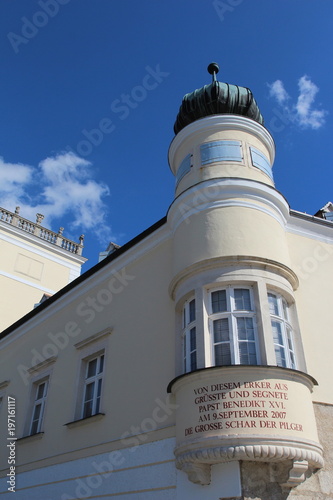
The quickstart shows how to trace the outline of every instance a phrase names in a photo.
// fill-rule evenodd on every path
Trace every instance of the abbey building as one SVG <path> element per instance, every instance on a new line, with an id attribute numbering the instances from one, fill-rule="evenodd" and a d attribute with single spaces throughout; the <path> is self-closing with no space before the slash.
<path id="1" fill-rule="evenodd" d="M 333 311 L 332 307 L 333 241 L 332 203 L 328 203 L 314 216 L 291 210 L 284 196 L 275 189 L 273 175 L 275 146 L 251 90 L 217 81 L 217 64 L 208 66 L 214 81 L 184 97 L 175 124 L 175 136 L 169 148 L 169 164 L 176 181 L 175 196 L 165 217 L 122 247 L 114 245 L 106 257 L 2 332 L 0 344 L 2 361 L 0 374 L 2 450 L 1 498 L 7 498 L 14 487 L 17 500 L 67 500 L 79 498 L 133 500 L 191 500 L 333 498 L 333 458 L 332 338 Z M 13 407 L 16 419 L 6 420 Z"/>

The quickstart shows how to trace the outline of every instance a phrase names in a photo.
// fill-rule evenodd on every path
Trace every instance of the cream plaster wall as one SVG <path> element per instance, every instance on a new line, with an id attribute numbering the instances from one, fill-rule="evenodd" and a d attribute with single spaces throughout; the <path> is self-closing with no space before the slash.
<path id="1" fill-rule="evenodd" d="M 332 284 L 333 268 L 333 245 L 320 240 L 288 233 L 289 249 L 292 262 L 292 267 L 299 279 L 299 287 L 295 293 L 295 297 L 299 322 L 303 343 L 308 372 L 317 380 L 319 385 L 314 389 L 313 400 L 325 403 L 333 403 L 333 393 L 331 377 L 328 376 L 332 368 L 333 336 L 333 310 L 332 306 L 333 292 Z"/>
<path id="2" fill-rule="evenodd" d="M 175 413 L 167 400 L 166 387 L 174 375 L 174 305 L 168 293 L 170 273 L 170 242 L 167 241 L 119 270 L 119 274 L 113 274 L 115 268 L 111 263 L 77 289 L 76 294 L 66 295 L 1 342 L 8 345 L 1 354 L 4 361 L 2 371 L 10 381 L 6 392 L 17 399 L 17 437 L 24 436 L 32 380 L 50 373 L 51 381 L 46 409 L 42 439 L 37 440 L 33 437 L 18 443 L 20 464 L 27 464 L 36 459 L 46 461 L 58 455 L 105 445 L 116 440 L 120 447 L 128 446 L 149 441 L 149 437 L 135 438 L 131 436 L 170 427 L 175 423 Z M 106 415 L 96 422 L 94 418 L 85 425 L 64 426 L 75 419 L 75 409 L 78 392 L 79 369 L 85 349 L 79 349 L 74 345 L 94 334 L 106 330 L 111 330 L 111 334 L 90 345 L 87 354 L 105 348 L 105 373 L 101 411 Z M 45 357 L 57 357 L 53 363 L 30 376 L 27 370 Z M 121 262 L 116 262 L 114 266 L 121 266 Z"/>
<path id="3" fill-rule="evenodd" d="M 10 234 L 0 228 L 0 253 L 1 257 L 0 272 L 0 281 L 3 292 L 0 307 L 1 312 L 0 319 L 0 330 L 3 330 L 34 308 L 34 304 L 39 302 L 44 293 L 53 294 L 69 283 L 72 279 L 80 274 L 81 266 L 85 259 L 80 258 L 50 244 L 46 243 L 42 244 L 36 236 L 20 237 L 20 231 L 15 228 Z"/>
<path id="4" fill-rule="evenodd" d="M 255 256 L 277 261 L 290 267 L 290 260 L 283 227 L 269 215 L 257 210 L 240 207 L 222 207 L 195 213 L 176 230 L 174 237 L 174 275 L 185 269 L 196 262 L 206 259 L 219 257 L 239 255 Z"/>

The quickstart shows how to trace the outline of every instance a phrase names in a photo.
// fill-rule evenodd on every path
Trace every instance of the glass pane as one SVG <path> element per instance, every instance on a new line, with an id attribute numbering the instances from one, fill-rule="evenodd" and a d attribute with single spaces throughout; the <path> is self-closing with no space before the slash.
<path id="1" fill-rule="evenodd" d="M 227 309 L 226 290 L 219 290 L 221 291 L 216 291 L 212 293 L 212 312 L 214 313 L 227 311 Z"/>
<path id="2" fill-rule="evenodd" d="M 251 292 L 247 289 L 236 289 L 234 290 L 235 310 L 247 310 L 247 311 L 251 310 L 250 293 Z"/>
<path id="3" fill-rule="evenodd" d="M 195 320 L 195 299 L 193 299 L 189 304 L 189 323 L 190 323 Z"/>
<path id="4" fill-rule="evenodd" d="M 37 420 L 37 423 L 40 417 L 41 409 L 41 404 L 37 404 L 34 409 L 33 420 L 33 421 Z"/>
<path id="5" fill-rule="evenodd" d="M 269 305 L 270 313 L 278 316 L 279 315 L 278 306 L 278 302 L 277 298 L 274 294 L 268 293 L 268 301 Z"/>
<path id="6" fill-rule="evenodd" d="M 32 435 L 37 433 L 38 429 L 38 419 L 37 421 L 33 421 L 31 428 L 31 430 L 30 434 Z"/>
<path id="7" fill-rule="evenodd" d="M 101 395 L 102 379 L 100 379 L 98 380 L 97 391 L 97 397 L 100 397 Z"/>
<path id="8" fill-rule="evenodd" d="M 283 314 L 284 319 L 288 320 L 288 307 L 287 302 L 283 299 L 282 298 Z"/>
<path id="9" fill-rule="evenodd" d="M 291 337 L 291 333 L 290 329 L 287 328 L 287 332 L 288 346 L 291 351 L 293 350 L 292 340 Z"/>
<path id="10" fill-rule="evenodd" d="M 241 340 L 254 340 L 254 333 L 253 318 L 237 318 L 237 323 L 238 339 Z"/>
<path id="11" fill-rule="evenodd" d="M 272 324 L 273 338 L 275 343 L 278 344 L 283 345 L 283 341 L 281 325 L 282 324 L 277 321 L 272 321 L 271 324 Z"/>
<path id="12" fill-rule="evenodd" d="M 44 395 L 44 390 L 46 385 L 45 382 L 39 385 L 37 389 L 37 393 L 36 400 L 42 399 Z"/>
<path id="13" fill-rule="evenodd" d="M 276 361 L 278 366 L 285 367 L 286 367 L 286 362 L 285 351 L 284 347 L 280 346 L 275 346 Z"/>
<path id="14" fill-rule="evenodd" d="M 86 385 L 85 398 L 85 399 L 83 400 L 88 401 L 93 399 L 94 391 L 95 382 L 93 382 L 91 383 Z"/>
<path id="15" fill-rule="evenodd" d="M 257 364 L 257 359 L 255 347 L 255 343 L 253 342 L 240 342 L 239 344 L 239 348 L 240 364 L 255 365 Z"/>
<path id="16" fill-rule="evenodd" d="M 100 358 L 99 369 L 98 373 L 102 373 L 103 372 L 104 364 L 104 355 L 101 355 Z"/>
<path id="17" fill-rule="evenodd" d="M 96 405 L 95 414 L 99 413 L 100 407 L 100 397 L 98 397 L 96 401 Z"/>
<path id="18" fill-rule="evenodd" d="M 214 346 L 215 360 L 215 364 L 216 366 L 220 366 L 231 365 L 231 358 L 230 345 L 229 343 L 225 343 L 223 344 L 219 344 Z"/>
<path id="19" fill-rule="evenodd" d="M 228 320 L 229 319 L 225 318 L 223 319 L 215 320 L 213 323 L 214 343 L 216 343 L 230 340 L 229 333 L 229 329 Z"/>
<path id="20" fill-rule="evenodd" d="M 93 403 L 91 399 L 90 401 L 85 402 L 84 405 L 83 418 L 84 418 L 88 417 L 92 415 L 92 407 Z"/>
<path id="21" fill-rule="evenodd" d="M 190 330 L 190 350 L 191 352 L 196 349 L 196 329 L 195 327 Z"/>
<path id="22" fill-rule="evenodd" d="M 195 351 L 191 353 L 191 371 L 196 370 L 197 368 L 197 362 L 196 351 Z"/>
<path id="23" fill-rule="evenodd" d="M 96 375 L 97 365 L 97 358 L 96 358 L 92 360 L 88 363 L 87 376 L 87 378 L 89 378 L 95 375 Z"/>

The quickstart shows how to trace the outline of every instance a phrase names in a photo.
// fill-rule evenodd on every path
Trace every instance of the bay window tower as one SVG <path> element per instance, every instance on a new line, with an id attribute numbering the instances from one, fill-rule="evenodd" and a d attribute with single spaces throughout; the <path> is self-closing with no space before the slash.
<path id="1" fill-rule="evenodd" d="M 176 305 L 176 378 L 168 385 L 179 405 L 177 416 L 177 466 L 186 472 L 192 481 L 202 484 L 210 483 L 210 465 L 232 460 L 276 461 L 287 460 L 319 468 L 322 463 L 322 450 L 318 440 L 310 394 L 315 380 L 307 373 L 294 293 L 298 286 L 298 278 L 291 264 L 286 236 L 289 207 L 287 201 L 275 188 L 272 171 L 275 153 L 274 140 L 263 124 L 264 120 L 250 89 L 217 81 L 218 65 L 212 62 L 207 69 L 213 76 L 212 83 L 184 96 L 174 127 L 175 135 L 169 150 L 169 163 L 176 180 L 175 198 L 168 212 L 168 223 L 173 235 L 173 273 L 169 288 Z"/>

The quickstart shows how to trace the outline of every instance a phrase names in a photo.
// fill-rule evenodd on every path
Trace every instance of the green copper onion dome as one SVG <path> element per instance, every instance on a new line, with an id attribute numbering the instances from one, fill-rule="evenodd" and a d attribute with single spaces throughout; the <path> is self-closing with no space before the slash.
<path id="1" fill-rule="evenodd" d="M 175 135 L 186 126 L 199 119 L 207 116 L 221 114 L 233 114 L 246 116 L 263 125 L 264 121 L 257 104 L 250 89 L 247 88 L 220 82 L 216 80 L 216 74 L 219 70 L 219 66 L 215 63 L 211 63 L 208 67 L 208 72 L 213 75 L 213 82 L 184 96 L 174 127 Z"/>

